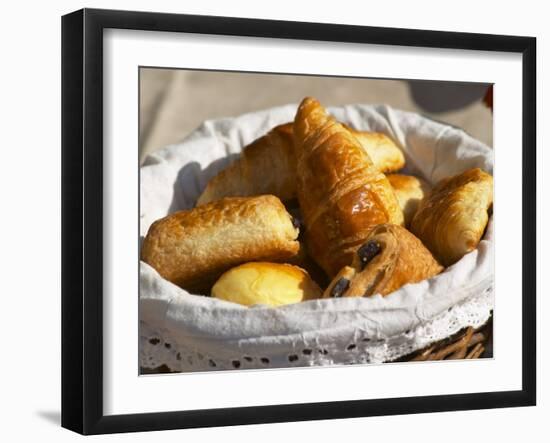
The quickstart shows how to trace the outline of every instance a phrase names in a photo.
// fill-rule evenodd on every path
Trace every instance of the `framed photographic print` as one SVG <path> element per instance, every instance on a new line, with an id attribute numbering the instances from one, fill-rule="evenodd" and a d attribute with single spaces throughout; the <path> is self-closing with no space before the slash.
<path id="1" fill-rule="evenodd" d="M 536 397 L 536 269 L 535 38 L 200 16 L 84 9 L 62 17 L 62 171 L 63 175 L 62 426 L 84 434 L 92 434 L 535 405 Z"/>

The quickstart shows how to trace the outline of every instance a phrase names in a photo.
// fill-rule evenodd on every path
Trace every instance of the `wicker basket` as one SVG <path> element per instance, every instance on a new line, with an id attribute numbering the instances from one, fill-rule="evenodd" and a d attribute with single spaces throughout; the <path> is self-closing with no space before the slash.
<path id="1" fill-rule="evenodd" d="M 408 355 L 395 360 L 395 362 L 448 360 L 463 359 L 492 358 L 491 344 L 492 338 L 492 317 L 485 325 L 477 329 L 471 327 L 465 328 L 449 337 Z"/>

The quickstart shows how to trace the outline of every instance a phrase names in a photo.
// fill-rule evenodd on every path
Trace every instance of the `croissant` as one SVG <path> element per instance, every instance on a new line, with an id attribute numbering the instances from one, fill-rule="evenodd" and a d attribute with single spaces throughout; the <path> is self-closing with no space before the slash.
<path id="1" fill-rule="evenodd" d="M 328 114 L 318 101 L 312 98 L 305 98 L 299 106 L 294 123 L 294 142 L 297 161 L 297 195 L 306 228 L 305 235 L 308 250 L 311 256 L 331 278 L 344 266 L 349 264 L 357 248 L 362 244 L 372 228 L 383 223 L 403 224 L 403 215 L 390 184 L 385 175 L 377 170 L 368 155 L 349 131 Z"/>
<path id="2" fill-rule="evenodd" d="M 189 290 L 204 291 L 224 272 L 230 268 L 243 263 L 253 261 L 285 261 L 293 258 L 299 252 L 298 229 L 294 227 L 291 217 L 280 200 L 274 196 L 263 196 L 243 198 L 237 197 L 227 198 L 192 209 L 176 212 L 153 223 L 149 229 L 142 246 L 141 259 L 157 270 L 161 276 L 175 284 Z"/>
<path id="3" fill-rule="evenodd" d="M 393 189 L 404 215 L 405 222 L 405 226 L 408 226 L 417 210 L 420 203 L 428 194 L 431 188 L 431 187 L 426 181 L 414 176 L 398 174 L 389 174 L 387 177 Z"/>
<path id="4" fill-rule="evenodd" d="M 285 201 L 295 197 L 295 179 L 296 163 L 293 148 L 292 122 L 274 128 L 270 132 L 256 140 L 244 148 L 239 158 L 211 179 L 197 201 L 198 206 L 228 196 L 246 196 L 268 194 L 274 195 Z"/>
<path id="5" fill-rule="evenodd" d="M 227 196 L 245 196 L 267 194 L 275 195 L 285 202 L 296 197 L 296 162 L 293 143 L 293 122 L 274 127 L 270 132 L 256 140 L 244 148 L 239 158 L 211 179 L 197 201 L 197 206 Z M 365 131 L 359 131 L 346 127 L 357 139 L 363 148 L 371 157 L 376 168 L 383 172 L 391 172 L 402 168 L 405 163 L 404 155 L 394 142 L 385 134 Z"/>
<path id="6" fill-rule="evenodd" d="M 347 125 L 342 124 L 359 142 L 362 147 L 367 153 L 371 159 L 375 167 L 381 172 L 388 173 L 402 169 L 405 165 L 405 158 L 403 153 L 393 140 L 384 133 L 367 131 L 359 131 L 352 128 Z"/>
<path id="7" fill-rule="evenodd" d="M 422 242 L 406 229 L 400 226 L 391 224 L 384 224 L 376 227 L 366 239 L 365 243 L 358 249 L 353 259 L 351 266 L 345 266 L 336 276 L 324 292 L 322 297 L 358 297 L 376 294 L 386 295 L 409 283 L 415 283 L 435 276 L 444 269 L 432 255 Z"/>
<path id="8" fill-rule="evenodd" d="M 454 263 L 467 253 L 476 248 L 483 234 L 489 218 L 488 211 L 492 204 L 493 198 L 493 179 L 491 175 L 478 168 L 465 171 L 453 177 L 444 179 L 435 186 L 428 198 L 422 201 L 411 223 L 411 230 L 446 267 Z"/>

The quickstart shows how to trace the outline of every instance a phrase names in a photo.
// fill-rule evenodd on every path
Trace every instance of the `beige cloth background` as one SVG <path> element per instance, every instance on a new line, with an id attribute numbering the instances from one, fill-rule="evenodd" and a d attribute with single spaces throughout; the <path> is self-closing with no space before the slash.
<path id="1" fill-rule="evenodd" d="M 166 145 L 180 141 L 205 120 L 223 117 L 229 117 L 290 103 L 299 103 L 304 96 L 314 96 L 326 106 L 334 106 L 357 103 L 368 104 L 386 104 L 398 109 L 421 113 L 435 119 L 461 128 L 484 143 L 492 147 L 492 113 L 480 102 L 486 85 L 460 85 L 441 82 L 410 82 L 399 80 L 387 80 L 241 73 L 142 68 L 140 74 L 140 159 Z M 473 97 L 473 102 L 464 104 L 468 97 Z M 439 112 L 429 112 L 441 108 L 450 110 Z M 411 95 L 411 84 L 417 93 Z"/>

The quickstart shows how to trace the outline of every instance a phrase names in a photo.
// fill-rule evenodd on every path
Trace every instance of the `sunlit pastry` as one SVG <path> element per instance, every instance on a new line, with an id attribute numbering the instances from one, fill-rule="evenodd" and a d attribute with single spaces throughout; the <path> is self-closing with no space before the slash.
<path id="1" fill-rule="evenodd" d="M 267 195 L 255 197 L 242 198 L 238 197 L 226 198 L 189 210 L 176 212 L 152 224 L 142 245 L 141 259 L 153 267 L 166 279 L 186 289 L 204 291 L 226 270 L 242 263 L 259 260 L 278 261 L 291 259 L 299 252 L 298 231 L 282 203 L 277 197 Z"/>
<path id="2" fill-rule="evenodd" d="M 307 247 L 312 258 L 332 277 L 344 266 L 350 263 L 356 250 L 375 226 L 384 223 L 403 224 L 403 214 L 389 182 L 385 175 L 377 170 L 355 137 L 345 128 L 327 113 L 317 100 L 310 98 L 305 98 L 299 107 L 294 121 L 294 140 L 297 163 L 297 194 L 304 221 Z"/>
<path id="3" fill-rule="evenodd" d="M 389 174 L 387 177 L 393 189 L 404 215 L 405 221 L 405 226 L 408 226 L 417 210 L 420 203 L 428 194 L 431 188 L 431 186 L 425 181 L 415 176 L 398 174 Z"/>
<path id="4" fill-rule="evenodd" d="M 393 140 L 384 133 L 367 131 L 362 131 L 356 130 L 347 125 L 343 125 L 359 142 L 361 146 L 367 153 L 371 159 L 376 169 L 382 172 L 387 173 L 397 171 L 405 166 L 405 158 L 403 153 Z"/>
<path id="5" fill-rule="evenodd" d="M 347 292 L 356 274 L 356 269 L 350 266 L 345 266 L 339 271 L 330 283 L 323 293 L 323 298 L 338 298 L 344 296 Z"/>
<path id="6" fill-rule="evenodd" d="M 296 197 L 296 161 L 293 144 L 293 122 L 274 127 L 270 132 L 243 148 L 240 157 L 211 179 L 197 201 L 197 206 L 228 196 L 246 196 L 266 194 L 271 194 L 277 196 L 284 201 L 290 200 Z M 365 131 L 358 131 L 346 126 L 349 131 L 356 137 L 362 147 L 370 156 L 376 169 L 385 172 L 395 171 L 402 168 L 405 163 L 404 155 L 397 145 L 385 134 Z"/>
<path id="7" fill-rule="evenodd" d="M 293 152 L 292 123 L 288 123 L 274 128 L 270 132 L 256 140 L 244 148 L 239 158 L 233 162 L 209 181 L 205 189 L 197 201 L 197 206 L 228 196 L 247 196 L 267 194 L 275 195 L 284 201 L 295 197 L 296 186 L 295 182 L 296 160 Z"/>
<path id="8" fill-rule="evenodd" d="M 476 248 L 483 234 L 489 218 L 488 211 L 493 201 L 493 179 L 491 175 L 478 168 L 466 171 L 456 176 L 444 179 L 436 185 L 429 196 L 422 201 L 411 223 L 411 231 L 422 240 L 443 265 L 448 266 L 456 262 L 466 254 Z"/>
<path id="9" fill-rule="evenodd" d="M 376 294 L 386 295 L 409 283 L 415 283 L 433 277 L 444 269 L 436 260 L 422 242 L 406 229 L 400 226 L 391 224 L 384 224 L 376 227 L 366 239 L 365 243 L 357 250 L 351 266 L 346 266 L 338 273 L 324 293 L 322 297 L 355 297 L 370 296 Z"/>
<path id="10" fill-rule="evenodd" d="M 306 271 L 294 265 L 263 262 L 253 262 L 244 264 L 226 271 L 212 287 L 212 297 L 248 306 L 259 304 L 277 306 L 294 303 L 321 297 L 322 292 L 318 285 L 311 279 Z"/>

